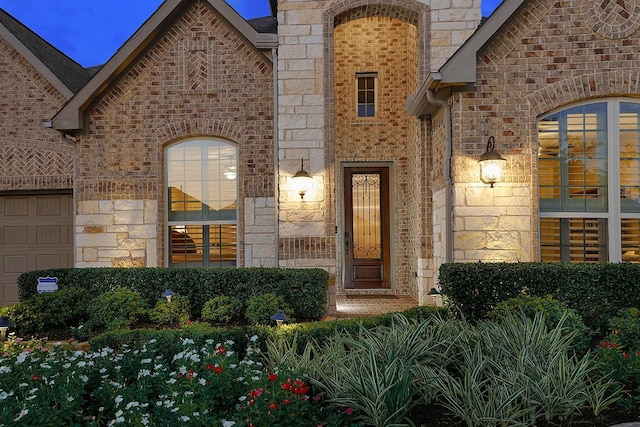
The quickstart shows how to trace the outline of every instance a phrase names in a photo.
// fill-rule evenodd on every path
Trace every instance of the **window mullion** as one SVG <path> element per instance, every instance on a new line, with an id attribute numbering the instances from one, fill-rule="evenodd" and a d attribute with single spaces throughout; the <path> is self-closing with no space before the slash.
<path id="1" fill-rule="evenodd" d="M 608 244 L 609 254 L 609 262 L 621 262 L 621 224 L 620 213 L 621 209 L 620 194 L 620 176 L 619 172 L 620 168 L 620 130 L 619 126 L 620 114 L 620 102 L 617 100 L 612 100 L 608 102 L 607 144 L 608 150 L 608 209 L 609 215 L 608 228 L 609 240 Z"/>

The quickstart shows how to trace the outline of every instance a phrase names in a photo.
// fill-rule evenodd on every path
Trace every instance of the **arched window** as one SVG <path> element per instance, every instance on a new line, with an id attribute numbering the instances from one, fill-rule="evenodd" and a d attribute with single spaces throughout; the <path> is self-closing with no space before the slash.
<path id="1" fill-rule="evenodd" d="M 640 102 L 626 99 L 606 99 L 593 102 L 579 104 L 544 116 L 538 121 L 539 165 L 540 256 L 543 261 L 600 262 L 640 262 Z"/>
<path id="2" fill-rule="evenodd" d="M 190 139 L 166 147 L 166 179 L 168 191 L 167 217 L 168 223 L 167 245 L 169 265 L 186 267 L 207 266 L 236 266 L 237 202 L 237 149 L 235 145 L 224 141 L 211 139 Z"/>

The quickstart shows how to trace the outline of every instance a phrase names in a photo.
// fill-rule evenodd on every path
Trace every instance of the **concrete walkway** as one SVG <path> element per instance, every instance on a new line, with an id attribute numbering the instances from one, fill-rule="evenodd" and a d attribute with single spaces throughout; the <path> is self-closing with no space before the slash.
<path id="1" fill-rule="evenodd" d="M 417 301 L 408 296 L 378 295 L 336 295 L 336 302 L 337 318 L 350 318 L 368 316 L 400 311 L 417 306 Z"/>

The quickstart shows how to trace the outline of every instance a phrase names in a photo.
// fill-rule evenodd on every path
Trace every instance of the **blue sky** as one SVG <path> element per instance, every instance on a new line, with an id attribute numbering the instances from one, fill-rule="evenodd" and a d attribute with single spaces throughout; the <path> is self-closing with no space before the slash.
<path id="1" fill-rule="evenodd" d="M 116 51 L 142 24 L 161 4 L 163 0 L 0 0 L 0 7 L 6 11 L 57 48 L 85 67 L 102 64 L 108 60 Z M 227 0 L 245 19 L 270 15 L 269 0 Z M 482 0 L 483 15 L 488 16 L 502 0 Z"/>

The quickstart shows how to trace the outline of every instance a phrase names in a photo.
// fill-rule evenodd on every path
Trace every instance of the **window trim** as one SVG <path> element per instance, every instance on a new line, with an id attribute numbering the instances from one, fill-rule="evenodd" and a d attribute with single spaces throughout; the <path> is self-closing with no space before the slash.
<path id="1" fill-rule="evenodd" d="M 378 101 L 378 72 L 355 72 L 355 112 L 357 120 L 367 120 L 374 119 L 378 117 L 379 102 Z M 374 108 L 373 115 L 369 116 L 360 116 L 359 111 L 360 107 L 359 98 L 359 78 L 373 78 L 373 91 L 374 93 L 373 110 Z M 371 105 L 369 104 L 362 104 L 365 105 Z"/>
<path id="2" fill-rule="evenodd" d="M 187 268 L 191 267 L 172 266 L 171 240 L 172 240 L 171 226 L 197 226 L 202 227 L 206 226 L 225 225 L 236 225 L 236 252 L 235 267 L 239 266 L 239 240 L 237 237 L 239 233 L 239 207 L 238 200 L 240 196 L 239 191 L 239 174 L 234 178 L 236 187 L 236 220 L 223 219 L 215 220 L 208 219 L 200 220 L 170 220 L 169 171 L 168 153 L 171 148 L 193 141 L 204 141 L 215 142 L 229 146 L 235 150 L 235 161 L 236 171 L 238 171 L 239 159 L 239 148 L 237 144 L 232 141 L 218 137 L 204 136 L 181 139 L 165 145 L 163 152 L 163 161 L 164 177 L 163 190 L 165 199 L 164 204 L 164 264 L 166 267 Z M 202 178 L 204 179 L 207 175 L 206 168 L 203 168 L 204 172 Z M 207 267 L 204 262 L 204 253 L 202 267 Z M 206 163 L 202 157 L 201 156 L 200 161 Z"/>

